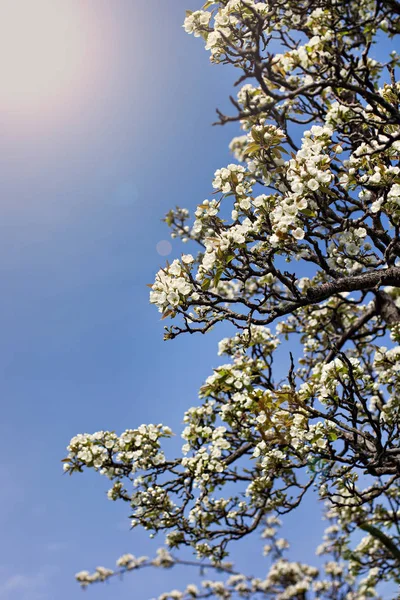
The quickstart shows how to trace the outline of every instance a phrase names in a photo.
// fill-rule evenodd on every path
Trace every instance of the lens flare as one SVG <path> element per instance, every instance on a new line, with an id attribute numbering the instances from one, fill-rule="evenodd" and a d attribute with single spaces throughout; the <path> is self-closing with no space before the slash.
<path id="1" fill-rule="evenodd" d="M 58 103 L 65 103 L 77 89 L 84 79 L 85 71 L 85 56 L 88 46 L 88 30 L 85 26 L 85 18 L 78 2 L 67 0 L 1 0 L 0 5 L 0 113 L 32 114 L 47 110 Z"/>

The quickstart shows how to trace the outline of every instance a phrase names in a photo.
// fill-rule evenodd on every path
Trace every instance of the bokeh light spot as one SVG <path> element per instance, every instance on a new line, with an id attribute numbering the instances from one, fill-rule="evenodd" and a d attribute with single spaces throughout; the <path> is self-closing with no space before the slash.
<path id="1" fill-rule="evenodd" d="M 162 240 L 157 243 L 156 248 L 157 251 L 159 255 L 163 256 L 167 256 L 171 253 L 172 249 L 172 246 L 170 242 L 166 240 Z"/>

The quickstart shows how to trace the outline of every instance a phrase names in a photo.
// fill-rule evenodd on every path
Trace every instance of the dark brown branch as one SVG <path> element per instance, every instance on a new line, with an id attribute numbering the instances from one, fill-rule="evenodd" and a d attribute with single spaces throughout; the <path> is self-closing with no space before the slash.
<path id="1" fill-rule="evenodd" d="M 326 359 L 327 363 L 331 361 L 341 349 L 345 343 L 375 315 L 377 314 L 377 310 L 376 306 L 373 306 L 344 333 L 331 350 L 328 355 Z"/>

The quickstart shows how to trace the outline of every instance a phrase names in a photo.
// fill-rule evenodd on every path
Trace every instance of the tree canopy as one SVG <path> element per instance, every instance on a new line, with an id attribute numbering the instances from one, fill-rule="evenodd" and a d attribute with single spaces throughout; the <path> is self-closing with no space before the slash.
<path id="1" fill-rule="evenodd" d="M 110 500 L 126 502 L 133 526 L 142 526 L 152 534 L 165 532 L 165 545 L 153 559 L 123 555 L 114 570 L 100 567 L 94 572 L 83 571 L 76 576 L 83 587 L 144 566 L 168 568 L 178 564 L 201 564 L 219 577 L 164 594 L 161 600 L 258 595 L 277 600 L 361 600 L 378 596 L 381 581 L 400 583 L 400 123 L 400 86 L 395 77 L 400 58 L 396 51 L 384 53 L 400 31 L 400 3 L 396 0 L 209 0 L 199 11 L 187 11 L 184 30 L 203 39 L 213 63 L 236 67 L 238 94 L 231 98 L 232 114 L 218 113 L 218 124 L 237 122 L 243 133 L 229 144 L 235 162 L 215 171 L 212 200 L 203 200 L 191 218 L 189 211 L 177 206 L 164 218 L 173 235 L 189 245 L 190 251 L 159 270 L 149 296 L 166 320 L 165 338 L 169 340 L 186 333 L 204 333 L 224 322 L 232 323 L 232 337 L 221 340 L 218 354 L 227 356 L 226 364 L 215 368 L 199 391 L 200 402 L 185 412 L 182 455 L 171 459 L 168 452 L 169 426 L 148 424 L 118 434 L 107 431 L 78 435 L 70 441 L 63 469 L 70 473 L 91 469 L 111 479 Z M 279 536 L 279 526 L 286 513 L 297 509 L 307 493 L 317 494 L 325 509 L 328 526 L 317 552 L 325 561 L 322 568 L 290 561 L 289 541 Z M 227 560 L 231 543 L 254 533 L 266 538 L 264 552 L 271 559 L 268 573 L 260 578 L 237 572 Z M 194 560 L 180 559 L 179 549 L 193 548 Z M 279 378 L 286 359 L 286 379 Z"/>

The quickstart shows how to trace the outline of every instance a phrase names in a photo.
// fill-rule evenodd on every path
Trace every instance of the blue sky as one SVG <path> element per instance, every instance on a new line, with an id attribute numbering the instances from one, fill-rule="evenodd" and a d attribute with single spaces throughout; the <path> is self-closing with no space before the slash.
<path id="1" fill-rule="evenodd" d="M 157 254 L 156 244 L 169 236 L 160 219 L 174 204 L 191 207 L 210 195 L 213 171 L 230 161 L 227 147 L 235 129 L 210 127 L 217 106 L 226 107 L 234 75 L 228 69 L 211 66 L 200 41 L 187 36 L 181 27 L 185 9 L 198 9 L 199 0 L 149 0 L 145 3 L 127 0 L 85 0 L 84 9 L 91 39 L 84 60 L 88 79 L 65 99 L 58 96 L 44 115 L 2 109 L 0 116 L 0 198 L 2 219 L 0 225 L 0 325 L 0 383 L 2 402 L 0 425 L 0 475 L 3 489 L 0 498 L 0 600 L 70 600 L 82 594 L 73 578 L 75 571 L 100 565 L 111 566 L 121 553 L 152 554 L 162 541 L 151 542 L 143 532 L 130 532 L 126 509 L 105 499 L 106 481 L 91 475 L 63 477 L 61 463 L 69 439 L 77 433 L 108 429 L 122 430 L 146 422 L 165 422 L 180 432 L 182 412 L 196 401 L 196 390 L 217 362 L 218 331 L 204 337 L 181 338 L 170 343 L 162 342 L 163 325 L 156 310 L 148 304 L 148 284 L 165 259 Z M 194 574 L 146 571 L 86 592 L 92 598 L 145 599 L 194 579 Z M 309 501 L 298 515 L 288 517 L 296 559 L 311 560 L 322 529 L 317 522 L 311 531 L 306 519 L 316 507 Z M 261 544 L 247 544 L 245 553 L 236 552 L 241 564 L 262 575 L 267 565 L 260 557 Z M 183 249 L 174 241 L 172 254 L 179 255 Z M 73 10 L 80 10 L 78 0 L 69 1 Z"/>
<path id="2" fill-rule="evenodd" d="M 130 532 L 126 510 L 105 498 L 106 482 L 92 476 L 63 477 L 61 461 L 70 438 L 78 432 L 134 427 L 144 422 L 168 422 L 179 431 L 183 411 L 196 400 L 197 389 L 215 361 L 217 335 L 165 344 L 162 339 L 163 325 L 155 308 L 149 305 L 147 285 L 165 261 L 156 251 L 158 241 L 170 238 L 166 226 L 159 221 L 173 204 L 194 205 L 210 193 L 212 172 L 228 158 L 229 131 L 210 127 L 218 102 L 224 102 L 229 89 L 229 73 L 209 66 L 207 53 L 181 29 L 185 8 L 196 7 L 197 2 L 152 0 L 148 2 L 86 0 L 84 17 L 90 19 L 91 51 L 102 58 L 90 79 L 91 55 L 86 57 L 89 80 L 65 103 L 62 96 L 45 116 L 2 110 L 0 145 L 0 191 L 1 213 L 0 378 L 2 409 L 0 436 L 2 493 L 0 500 L 0 600 L 69 599 L 81 596 L 73 575 L 78 569 L 111 565 L 122 552 L 153 553 L 157 544 L 150 544 L 145 534 Z M 164 590 L 161 572 L 156 587 L 149 571 L 123 582 L 89 591 L 99 599 L 114 597 L 147 598 Z M 173 253 L 182 251 L 175 243 Z"/>

